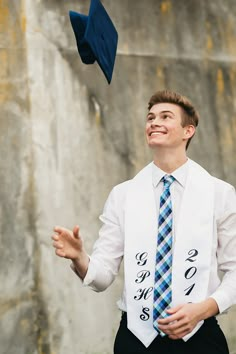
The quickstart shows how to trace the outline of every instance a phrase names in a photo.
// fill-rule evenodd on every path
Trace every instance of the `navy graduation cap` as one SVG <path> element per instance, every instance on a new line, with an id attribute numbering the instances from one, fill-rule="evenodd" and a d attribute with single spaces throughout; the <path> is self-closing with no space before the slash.
<path id="1" fill-rule="evenodd" d="M 77 46 L 82 62 L 86 64 L 93 64 L 96 60 L 101 68 L 109 84 L 111 82 L 117 48 L 118 36 L 117 32 L 110 18 L 105 9 L 99 0 L 91 0 L 89 12 L 88 16 L 71 11 L 69 12 L 71 24 L 76 38 Z"/>

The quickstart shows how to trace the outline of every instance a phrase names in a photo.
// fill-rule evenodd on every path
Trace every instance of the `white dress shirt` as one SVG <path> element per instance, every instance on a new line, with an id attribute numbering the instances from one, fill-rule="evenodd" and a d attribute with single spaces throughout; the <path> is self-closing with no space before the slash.
<path id="1" fill-rule="evenodd" d="M 236 196 L 234 187 L 221 180 L 214 178 L 215 190 L 214 215 L 214 227 L 217 231 L 213 240 L 210 275 L 207 297 L 213 297 L 218 305 L 220 313 L 224 311 L 236 303 Z M 95 291 L 103 291 L 112 283 L 119 270 L 124 253 L 124 217 L 123 208 L 125 201 L 126 194 L 130 181 L 127 181 L 115 187 L 114 187 L 109 196 L 104 207 L 103 214 L 99 217 L 103 224 L 99 232 L 99 237 L 94 246 L 86 276 L 84 279 L 83 284 L 90 287 Z M 175 241 L 175 226 L 178 222 L 178 215 L 185 186 L 188 168 L 188 161 L 172 173 L 175 179 L 170 188 L 171 192 L 173 212 L 173 246 Z M 153 188 L 155 196 L 157 212 L 157 219 L 159 212 L 159 204 L 160 196 L 163 190 L 163 183 L 161 179 L 166 173 L 160 169 L 153 162 Z M 224 273 L 222 281 L 217 289 L 214 288 L 211 280 L 218 276 L 218 270 Z M 121 298 L 118 302 L 118 306 L 121 310 L 126 311 L 126 293 L 124 288 Z M 72 268 L 76 273 L 76 270 L 72 264 Z"/>

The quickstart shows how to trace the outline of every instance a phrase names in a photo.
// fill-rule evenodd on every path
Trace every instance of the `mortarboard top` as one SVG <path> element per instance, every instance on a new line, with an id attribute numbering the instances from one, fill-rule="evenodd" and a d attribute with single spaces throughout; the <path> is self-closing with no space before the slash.
<path id="1" fill-rule="evenodd" d="M 71 24 L 76 38 L 77 46 L 82 62 L 86 64 L 93 64 L 96 60 L 101 68 L 109 84 L 111 82 L 117 48 L 118 36 L 117 32 L 110 18 L 105 9 L 99 0 L 91 0 L 89 12 L 88 16 L 71 11 L 69 12 Z"/>

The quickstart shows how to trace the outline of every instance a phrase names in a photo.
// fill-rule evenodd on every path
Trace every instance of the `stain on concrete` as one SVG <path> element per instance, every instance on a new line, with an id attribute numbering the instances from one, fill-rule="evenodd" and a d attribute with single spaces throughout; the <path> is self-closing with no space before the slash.
<path id="1" fill-rule="evenodd" d="M 171 11 L 172 5 L 171 1 L 169 0 L 165 0 L 163 1 L 162 1 L 160 5 L 162 14 L 166 14 Z"/>
<path id="2" fill-rule="evenodd" d="M 217 71 L 217 77 L 216 81 L 218 82 L 216 82 L 217 90 L 218 94 L 223 94 L 224 92 L 225 85 L 224 83 L 224 79 L 223 72 L 221 68 L 220 67 Z"/>

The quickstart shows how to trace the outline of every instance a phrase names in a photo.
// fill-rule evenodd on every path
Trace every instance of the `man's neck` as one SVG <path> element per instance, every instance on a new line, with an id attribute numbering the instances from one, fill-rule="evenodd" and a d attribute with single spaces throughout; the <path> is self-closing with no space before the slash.
<path id="1" fill-rule="evenodd" d="M 154 157 L 154 161 L 155 165 L 159 167 L 160 169 L 169 174 L 171 173 L 184 164 L 188 160 L 187 156 L 185 152 L 180 154 L 172 151 L 168 151 L 162 152 L 164 151 L 160 152 L 155 152 Z"/>

